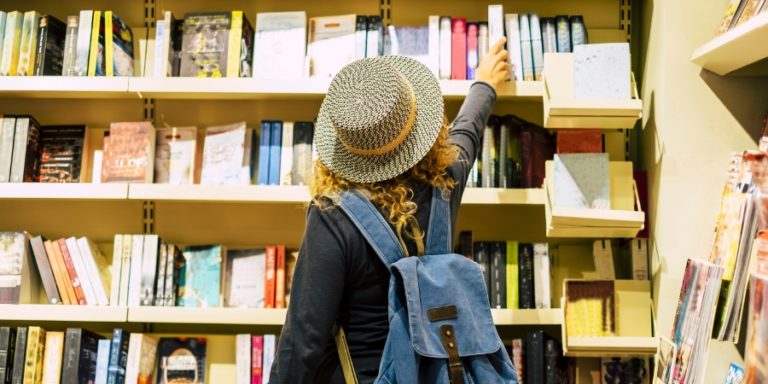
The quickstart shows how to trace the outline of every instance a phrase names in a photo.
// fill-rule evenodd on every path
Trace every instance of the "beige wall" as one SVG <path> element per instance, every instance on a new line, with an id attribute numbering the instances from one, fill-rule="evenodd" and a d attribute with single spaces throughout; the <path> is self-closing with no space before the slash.
<path id="1" fill-rule="evenodd" d="M 682 276 L 687 258 L 708 258 L 711 247 L 712 234 L 724 180 L 729 153 L 755 147 L 763 116 L 768 112 L 768 78 L 721 77 L 703 70 L 689 61 L 693 51 L 712 38 L 728 0 L 701 1 L 697 0 L 650 0 L 643 3 L 642 23 L 644 60 L 642 91 L 645 107 L 641 137 L 640 165 L 649 171 L 651 228 L 653 241 L 654 292 L 657 306 L 658 334 L 669 337 L 673 324 Z M 724 383 L 722 373 L 734 357 L 732 347 L 718 345 L 711 351 L 716 364 L 710 364 L 706 382 Z"/>

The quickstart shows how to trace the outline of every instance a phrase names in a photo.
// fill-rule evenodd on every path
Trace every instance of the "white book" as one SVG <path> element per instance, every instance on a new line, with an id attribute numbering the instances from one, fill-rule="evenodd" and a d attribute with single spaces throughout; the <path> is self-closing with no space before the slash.
<path id="1" fill-rule="evenodd" d="M 593 258 L 598 278 L 602 280 L 613 280 L 616 278 L 615 273 L 611 240 L 596 240 L 593 244 Z"/>
<path id="2" fill-rule="evenodd" d="M 511 73 L 514 81 L 523 81 L 523 71 L 519 20 L 518 13 L 505 14 L 507 37 L 507 49 L 509 53 L 508 57 L 511 68 Z"/>
<path id="3" fill-rule="evenodd" d="M 251 352 L 252 348 L 251 341 L 251 334 L 238 334 L 236 337 L 236 370 L 237 374 L 236 381 L 237 384 L 251 384 Z"/>
<path id="4" fill-rule="evenodd" d="M 529 23 L 530 23 L 531 45 L 533 64 L 533 68 L 535 80 L 540 81 L 543 79 L 543 65 L 544 67 L 543 56 L 544 52 L 543 47 L 540 19 L 537 13 L 531 13 Z"/>
<path id="5" fill-rule="evenodd" d="M 195 159 L 197 138 L 197 127 L 174 127 L 172 128 L 163 128 L 157 129 L 157 133 L 155 153 L 155 162 L 154 183 L 159 184 L 184 185 L 193 184 Z"/>
<path id="6" fill-rule="evenodd" d="M 309 19 L 308 53 L 311 77 L 330 78 L 334 76 L 346 65 L 355 59 L 355 40 L 356 14 L 335 16 L 315 17 Z"/>
<path id="7" fill-rule="evenodd" d="M 93 10 L 81 10 L 80 12 L 77 39 L 77 51 L 75 63 L 75 76 L 86 76 L 87 74 L 90 49 L 91 30 L 93 23 Z"/>
<path id="8" fill-rule="evenodd" d="M 131 258 L 133 250 L 133 237 L 141 237 L 141 235 L 129 235 L 127 234 L 123 236 L 122 244 L 123 242 L 121 269 L 118 302 L 119 306 L 128 306 L 128 292 L 130 284 L 130 278 Z"/>
<path id="9" fill-rule="evenodd" d="M 535 81 L 531 36 L 530 18 L 528 14 L 520 14 L 519 19 L 522 63 L 523 81 Z"/>
<path id="10" fill-rule="evenodd" d="M 17 71 L 17 76 L 34 76 L 35 59 L 37 50 L 38 27 L 41 14 L 35 11 L 27 11 L 24 15 L 19 53 L 19 57 Z"/>
<path id="11" fill-rule="evenodd" d="M 48 332 L 47 331 L 45 341 L 43 367 L 42 380 L 42 384 L 60 384 L 61 368 L 63 358 L 64 332 Z"/>
<path id="12" fill-rule="evenodd" d="M 87 305 L 98 305 L 98 301 L 88 272 L 86 268 L 75 237 L 70 237 L 66 239 L 66 245 L 71 258 L 86 300 Z"/>
<path id="13" fill-rule="evenodd" d="M 171 11 L 165 11 L 162 20 L 158 20 L 156 24 L 155 39 L 155 51 L 153 61 L 154 63 L 151 74 L 154 77 L 167 77 L 170 73 L 170 62 L 171 28 L 172 30 L 171 19 L 172 15 Z"/>
<path id="14" fill-rule="evenodd" d="M 109 292 L 107 289 L 111 280 L 107 262 L 103 255 L 95 244 L 89 238 L 81 237 L 77 240 L 77 244 L 95 294 L 98 305 L 105 306 L 109 304 L 108 300 Z"/>
<path id="15" fill-rule="evenodd" d="M 549 251 L 548 243 L 535 243 L 533 246 L 534 285 L 535 305 L 537 309 L 547 309 L 551 308 L 550 266 Z"/>
<path id="16" fill-rule="evenodd" d="M 144 335 L 140 333 L 131 333 L 129 339 L 129 345 L 125 375 L 125 383 L 138 383 L 139 369 L 139 364 L 141 357 L 141 349 L 142 339 Z"/>
<path id="17" fill-rule="evenodd" d="M 293 164 L 293 122 L 283 122 L 282 135 L 281 161 L 280 164 L 280 185 L 292 185 L 292 178 L 291 176 Z"/>
<path id="18" fill-rule="evenodd" d="M 63 60 L 63 65 L 62 76 L 71 76 L 74 74 L 77 51 L 77 39 L 79 16 L 68 16 L 67 20 L 67 24 L 65 44 Z"/>
<path id="19" fill-rule="evenodd" d="M 265 334 L 263 340 L 263 373 L 262 377 L 264 383 L 268 383 L 270 378 L 272 363 L 273 365 L 276 349 L 276 335 L 272 334 Z"/>
<path id="20" fill-rule="evenodd" d="M 361 59 L 366 57 L 367 43 L 367 17 L 359 14 L 356 18 L 355 43 L 355 60 Z"/>
<path id="21" fill-rule="evenodd" d="M 101 173 L 103 162 L 103 150 L 95 150 L 93 154 L 93 159 L 91 183 L 95 184 L 101 184 Z"/>
<path id="22" fill-rule="evenodd" d="M 155 234 L 144 235 L 144 245 L 143 249 L 141 274 L 140 293 L 139 304 L 142 306 L 149 306 L 153 305 L 155 292 L 154 291 L 154 285 L 156 280 L 158 252 L 159 248 L 159 236 Z"/>
<path id="23" fill-rule="evenodd" d="M 3 38 L 3 50 L 0 59 L 0 76 L 11 76 L 16 74 L 18 62 L 19 51 L 21 40 L 21 34 L 23 23 L 23 13 L 16 11 L 8 13 L 6 17 L 5 31 Z"/>
<path id="24" fill-rule="evenodd" d="M 254 46 L 253 77 L 276 79 L 302 78 L 305 73 L 305 59 L 307 47 L 307 23 L 306 12 L 281 12 L 257 13 L 256 18 Z"/>
<path id="25" fill-rule="evenodd" d="M 7 13 L 4 11 L 0 11 L 0 59 L 2 56 L 3 39 L 4 37 L 5 29 L 7 17 Z"/>
<path id="26" fill-rule="evenodd" d="M 493 5 L 488 5 L 488 17 L 489 39 L 489 46 L 495 45 L 501 38 L 505 36 L 504 31 L 504 18 L 503 5 L 497 4 Z"/>
<path id="27" fill-rule="evenodd" d="M 130 273 L 128 291 L 128 306 L 133 307 L 138 307 L 140 304 L 142 275 L 143 255 L 144 245 L 144 235 L 133 235 L 132 238 L 133 242 L 132 246 L 132 250 L 130 258 Z"/>
<path id="28" fill-rule="evenodd" d="M 123 235 L 117 233 L 114 238 L 113 254 L 112 259 L 112 269 L 111 273 L 112 275 L 109 305 L 117 306 L 119 301 L 120 281 L 122 261 L 123 243 Z"/>
<path id="29" fill-rule="evenodd" d="M 631 99 L 631 76 L 630 53 L 628 43 L 611 43 L 609 44 L 583 44 L 575 46 L 573 51 L 574 69 L 574 96 L 578 99 Z"/>
<path id="30" fill-rule="evenodd" d="M 383 27 L 381 18 L 378 16 L 369 16 L 368 19 L 366 39 L 366 57 L 377 57 L 381 55 L 380 48 L 383 47 L 382 39 Z"/>
<path id="31" fill-rule="evenodd" d="M 430 15 L 428 19 L 429 39 L 428 37 L 429 51 L 429 69 L 434 73 L 435 77 L 439 77 L 440 61 L 440 15 Z"/>
<path id="32" fill-rule="evenodd" d="M 250 158 L 250 151 L 245 151 L 248 139 L 248 131 L 244 122 L 206 128 L 206 135 L 204 141 L 202 171 L 200 185 L 250 185 L 250 164 L 244 165 L 245 160 Z"/>
<path id="33" fill-rule="evenodd" d="M 440 38 L 440 50 L 439 69 L 440 79 L 451 80 L 452 58 L 452 22 L 450 17 L 446 16 L 441 16 L 439 34 Z"/>
<path id="34" fill-rule="evenodd" d="M 94 381 L 94 384 L 107 384 L 107 374 L 109 362 L 110 349 L 111 345 L 111 340 L 107 339 L 98 340 L 97 355 L 96 373 Z"/>

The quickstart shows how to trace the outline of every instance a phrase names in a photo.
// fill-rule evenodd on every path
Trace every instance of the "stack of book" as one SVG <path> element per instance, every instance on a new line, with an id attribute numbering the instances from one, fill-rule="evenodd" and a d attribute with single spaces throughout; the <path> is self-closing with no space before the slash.
<path id="1" fill-rule="evenodd" d="M 248 334 L 238 334 L 236 337 L 236 384 L 260 384 L 269 382 L 271 370 L 274 360 L 278 341 L 278 337 L 273 334 L 256 335 Z"/>
<path id="2" fill-rule="evenodd" d="M 730 30 L 761 13 L 768 10 L 768 3 L 764 0 L 730 0 L 727 7 L 722 21 L 717 31 L 718 35 Z"/>

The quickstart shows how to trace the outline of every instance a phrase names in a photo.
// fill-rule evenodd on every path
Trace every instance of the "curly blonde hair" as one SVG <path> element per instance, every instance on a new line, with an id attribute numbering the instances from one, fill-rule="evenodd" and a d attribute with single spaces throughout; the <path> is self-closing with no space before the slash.
<path id="1" fill-rule="evenodd" d="M 415 217 L 418 205 L 412 201 L 415 192 L 407 185 L 407 181 L 415 181 L 439 188 L 444 194 L 450 192 L 455 187 L 455 180 L 447 174 L 447 169 L 458 157 L 458 149 L 449 139 L 449 125 L 445 121 L 443 127 L 429 152 L 414 166 L 404 173 L 392 179 L 373 183 L 356 183 L 345 179 L 340 175 L 330 170 L 319 160 L 315 161 L 314 166 L 313 178 L 310 184 L 310 191 L 313 197 L 313 202 L 322 209 L 332 208 L 338 200 L 339 192 L 347 190 L 358 189 L 366 192 L 369 198 L 379 209 L 387 220 L 395 226 L 397 236 L 406 256 L 408 252 L 403 236 L 416 241 L 419 255 L 423 254 L 423 246 L 424 234 L 421 230 Z"/>

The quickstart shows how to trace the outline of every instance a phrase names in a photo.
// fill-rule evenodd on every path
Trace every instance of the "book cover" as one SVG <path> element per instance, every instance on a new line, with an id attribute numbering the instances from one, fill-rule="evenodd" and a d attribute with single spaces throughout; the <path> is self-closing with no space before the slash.
<path id="1" fill-rule="evenodd" d="M 129 349 L 129 333 L 123 329 L 115 328 L 112 333 L 111 343 L 107 369 L 107 384 L 117 384 L 125 382 L 125 379 Z"/>
<path id="2" fill-rule="evenodd" d="M 507 51 L 509 52 L 508 59 L 511 66 L 511 72 L 510 70 L 512 80 L 523 81 L 522 55 L 521 48 L 521 35 L 519 17 L 517 13 L 505 14 L 505 23 L 507 35 Z"/>
<path id="3" fill-rule="evenodd" d="M 535 309 L 535 292 L 533 262 L 533 244 L 521 244 L 518 245 L 518 274 L 519 278 L 518 282 L 519 286 L 519 294 L 518 303 L 520 309 Z"/>
<path id="4" fill-rule="evenodd" d="M 41 14 L 35 11 L 28 11 L 24 13 L 21 40 L 19 50 L 19 58 L 17 72 L 17 76 L 31 76 L 35 74 L 35 62 L 37 50 L 38 29 L 40 22 Z"/>
<path id="5" fill-rule="evenodd" d="M 236 334 L 236 344 L 235 348 L 236 352 L 236 384 L 251 384 L 251 354 L 252 350 L 251 341 L 251 334 Z"/>
<path id="6" fill-rule="evenodd" d="M 272 121 L 271 124 L 270 134 L 269 155 L 268 185 L 279 185 L 280 169 L 282 136 L 283 122 L 281 121 Z"/>
<path id="7" fill-rule="evenodd" d="M 140 306 L 149 306 L 153 305 L 155 296 L 155 284 L 157 277 L 157 269 L 160 241 L 159 236 L 155 234 L 144 235 L 144 247 L 142 257 L 140 299 Z"/>
<path id="8" fill-rule="evenodd" d="M 22 31 L 24 16 L 25 15 L 17 11 L 7 12 L 5 27 L 5 31 L 3 37 L 3 50 L 0 59 L 0 76 L 13 76 L 17 75 L 19 57 L 19 53 L 22 37 Z"/>
<path id="9" fill-rule="evenodd" d="M 554 206 L 566 208 L 599 209 L 611 209 L 610 190 L 609 165 L 608 154 L 602 153 L 595 154 L 555 154 L 554 159 L 553 183 L 554 187 Z"/>
<path id="10" fill-rule="evenodd" d="M 551 308 L 550 266 L 549 251 L 549 247 L 547 243 L 534 243 L 533 248 L 534 286 L 535 308 L 540 309 L 547 309 Z"/>
<path id="11" fill-rule="evenodd" d="M 557 52 L 567 53 L 572 51 L 571 46 L 570 25 L 568 16 L 562 15 L 558 15 L 555 19 L 556 26 L 557 46 Z"/>
<path id="12" fill-rule="evenodd" d="M 38 159 L 37 152 L 39 145 L 39 123 L 31 116 L 26 115 L 16 117 L 16 123 L 10 173 L 10 182 L 33 182 L 36 178 L 38 167 Z"/>
<path id="13" fill-rule="evenodd" d="M 0 327 L 0 379 L 4 384 L 7 383 L 11 376 L 13 364 L 13 358 L 15 350 L 17 333 L 17 328 L 4 326 L 5 327 Z"/>
<path id="14" fill-rule="evenodd" d="M 367 42 L 366 51 L 366 57 L 377 57 L 385 54 L 384 50 L 385 42 L 385 28 L 381 16 L 377 15 L 371 15 L 367 17 L 367 29 L 366 38 Z"/>
<path id="15" fill-rule="evenodd" d="M 10 369 L 11 380 L 9 381 L 13 384 L 23 384 L 26 355 L 26 349 L 28 342 L 28 327 L 17 327 L 16 338 L 16 343 L 12 361 L 13 363 Z M 5 376 L 7 381 L 8 372 Z"/>
<path id="16" fill-rule="evenodd" d="M 312 148 L 314 129 L 314 124 L 311 122 L 295 122 L 293 130 L 293 147 L 292 151 L 293 155 L 291 175 L 291 185 L 309 185 L 312 173 L 313 162 L 312 157 Z"/>
<path id="17" fill-rule="evenodd" d="M 253 76 L 259 78 L 282 79 L 294 79 L 303 78 L 305 71 L 305 57 L 307 42 L 307 21 L 306 12 L 279 12 L 257 13 L 255 28 Z"/>
<path id="18" fill-rule="evenodd" d="M 490 270 L 491 296 L 491 308 L 507 308 L 507 285 L 508 283 L 506 277 L 506 260 L 507 256 L 506 251 L 506 242 L 491 242 L 490 245 L 491 266 Z"/>
<path id="19" fill-rule="evenodd" d="M 276 245 L 276 252 L 275 275 L 275 308 L 286 308 L 285 295 L 286 259 L 286 249 L 284 245 Z"/>
<path id="20" fill-rule="evenodd" d="M 10 180 L 12 156 L 13 152 L 16 117 L 6 115 L 0 118 L 0 182 L 9 182 Z"/>
<path id="21" fill-rule="evenodd" d="M 87 305 L 99 305 L 95 292 L 93 283 L 85 266 L 85 264 L 75 237 L 65 238 L 66 248 L 72 262 L 84 294 Z"/>
<path id="22" fill-rule="evenodd" d="M 439 36 L 440 42 L 439 79 L 450 80 L 453 72 L 452 67 L 452 49 L 453 45 L 452 30 L 453 24 L 450 16 L 441 16 L 440 21 Z"/>
<path id="23" fill-rule="evenodd" d="M 60 251 L 58 245 L 57 241 L 46 240 L 44 244 L 47 254 L 61 299 L 62 302 L 67 305 L 72 304 L 77 305 L 78 301 L 75 293 Z"/>
<path id="24" fill-rule="evenodd" d="M 122 268 L 123 248 L 123 234 L 116 234 L 114 238 L 112 259 L 110 288 L 109 303 L 110 305 L 115 306 L 119 305 L 119 301 L 120 281 L 122 273 L 121 268 Z"/>
<path id="25" fill-rule="evenodd" d="M 271 370 L 275 355 L 277 343 L 276 335 L 272 334 L 265 334 L 263 340 L 263 382 L 268 383 L 270 379 Z"/>
<path id="26" fill-rule="evenodd" d="M 62 68 L 62 76 L 75 76 L 76 74 L 75 66 L 77 55 L 77 48 L 79 25 L 79 15 L 67 16 L 66 31 L 66 35 L 64 44 L 64 48 Z"/>
<path id="27" fill-rule="evenodd" d="M 42 126 L 40 130 L 40 140 L 38 149 L 39 159 L 39 173 L 37 181 L 57 183 L 66 182 L 80 182 L 83 175 L 85 155 L 88 151 L 86 137 L 86 125 L 62 125 L 60 126 Z"/>
<path id="28" fill-rule="evenodd" d="M 536 13 L 530 13 L 529 17 L 531 40 L 531 47 L 532 53 L 534 78 L 537 82 L 543 80 L 543 71 L 544 65 L 543 54 L 544 52 L 542 38 L 542 32 L 539 15 Z"/>
<path id="29" fill-rule="evenodd" d="M 111 340 L 106 339 L 98 340 L 97 354 L 96 375 L 95 373 L 94 383 L 107 383 L 107 372 L 109 361 L 110 350 L 111 344 Z"/>
<path id="30" fill-rule="evenodd" d="M 156 135 L 155 130 L 150 122 L 119 122 L 110 124 L 109 140 L 105 140 L 102 170 L 101 175 L 101 182 L 107 183 L 114 182 L 152 183 L 153 178 L 153 164 Z"/>
<path id="31" fill-rule="evenodd" d="M 588 43 L 588 39 L 587 32 L 582 15 L 573 15 L 569 17 L 571 41 L 571 45 L 574 52 L 575 52 L 575 47 L 579 45 L 583 45 Z"/>
<path id="32" fill-rule="evenodd" d="M 519 257 L 518 242 L 514 241 L 506 241 L 506 263 L 505 268 L 507 285 L 506 283 L 506 309 L 519 309 L 519 269 L 518 271 L 519 266 L 518 257 Z"/>
<path id="33" fill-rule="evenodd" d="M 45 343 L 46 331 L 40 327 L 36 326 L 31 326 L 28 330 L 28 336 L 27 340 L 26 353 L 23 377 L 23 382 L 38 383 L 42 381 L 43 358 Z"/>
<path id="34" fill-rule="evenodd" d="M 612 43 L 610 44 L 583 44 L 574 47 L 573 55 L 574 65 L 574 98 L 579 99 L 588 99 L 599 100 L 606 99 L 627 100 L 631 98 L 631 67 L 629 47 L 628 43 Z"/>
<path id="35" fill-rule="evenodd" d="M 475 71 L 476 71 L 479 63 L 478 44 L 478 40 L 479 32 L 477 23 L 467 23 L 467 80 L 475 80 Z"/>
<path id="36" fill-rule="evenodd" d="M 251 357 L 252 358 L 251 365 L 251 384 L 263 384 L 263 358 L 264 336 L 260 335 L 253 335 L 251 341 L 251 346 L 252 350 Z"/>
<path id="37" fill-rule="evenodd" d="M 603 383 L 630 384 L 628 383 L 649 384 L 651 375 L 647 359 L 639 357 L 619 358 L 621 357 L 614 357 L 610 358 L 601 358 L 601 374 Z"/>
<path id="38" fill-rule="evenodd" d="M 264 302 L 266 255 L 265 249 L 246 249 L 242 250 L 228 250 L 225 275 L 224 280 L 224 306 L 229 307 L 264 308 Z"/>
<path id="39" fill-rule="evenodd" d="M 64 356 L 62 367 L 62 383 L 81 383 L 90 381 L 95 377 L 97 360 L 98 343 L 103 337 L 97 334 L 81 328 L 67 328 L 65 333 Z"/>
<path id="40" fill-rule="evenodd" d="M 29 241 L 34 255 L 38 271 L 39 271 L 46 295 L 50 304 L 57 304 L 61 302 L 61 298 L 58 291 L 51 266 L 48 259 L 44 244 L 44 239 L 40 236 L 35 236 Z"/>
<path id="41" fill-rule="evenodd" d="M 111 41 L 107 43 L 106 52 L 110 53 L 109 58 L 105 58 L 106 76 L 134 76 L 134 39 L 133 32 L 121 18 L 114 13 L 110 12 L 110 16 L 107 21 L 109 22 L 107 30 L 107 36 L 111 36 Z"/>
<path id="42" fill-rule="evenodd" d="M 207 127 L 203 152 L 202 172 L 200 185 L 246 185 L 250 183 L 250 165 L 244 162 L 246 157 L 247 133 L 245 122 L 219 126 Z"/>
<path id="43" fill-rule="evenodd" d="M 197 133 L 197 127 L 175 127 L 171 128 L 161 128 L 157 129 L 154 166 L 155 170 L 154 177 L 154 182 L 160 184 L 183 185 L 193 184 Z"/>
<path id="44" fill-rule="evenodd" d="M 466 19 L 462 18 L 452 18 L 452 28 L 451 37 L 452 41 L 451 52 L 451 80 L 465 80 L 467 72 L 467 42 Z"/>
<path id="45" fill-rule="evenodd" d="M 148 335 L 139 333 L 131 333 L 129 341 L 129 349 L 126 368 L 126 376 L 125 383 L 151 383 L 155 382 L 155 378 L 159 376 L 155 376 L 156 357 L 158 352 L 158 340 Z"/>
<path id="46" fill-rule="evenodd" d="M 197 246 L 187 247 L 183 252 L 185 260 L 184 289 L 184 294 L 179 299 L 180 301 L 179 306 L 193 307 L 219 307 L 221 304 L 221 279 L 222 247 L 219 245 L 208 245 L 204 246 Z"/>
<path id="47" fill-rule="evenodd" d="M 202 384 L 205 378 L 206 356 L 207 341 L 206 338 L 161 338 L 157 345 L 157 362 L 158 384 L 184 383 L 195 384 Z"/>
<path id="48" fill-rule="evenodd" d="M 530 14 L 520 14 L 519 18 L 522 66 L 523 81 L 535 81 L 532 37 L 531 32 L 532 30 L 530 20 Z"/>
<path id="49" fill-rule="evenodd" d="M 556 138 L 556 149 L 557 153 L 603 153 L 603 137 L 601 129 L 582 129 L 576 130 L 563 129 L 557 131 Z"/>
<path id="50" fill-rule="evenodd" d="M 488 296 L 490 299 L 491 275 L 490 271 L 491 265 L 489 243 L 485 242 L 474 242 L 474 261 L 478 263 L 482 272 Z"/>
<path id="51" fill-rule="evenodd" d="M 67 24 L 56 18 L 50 15 L 44 15 L 39 20 L 37 42 L 34 66 L 34 75 L 39 76 L 62 76 L 64 64 L 65 42 L 67 35 Z"/>
<path id="52" fill-rule="evenodd" d="M 78 24 L 78 28 L 76 46 L 76 54 L 74 68 L 74 76 L 86 76 L 88 72 L 91 44 L 92 30 L 95 12 L 92 10 L 81 10 L 79 15 Z M 98 19 L 96 21 L 98 24 Z"/>
<path id="53" fill-rule="evenodd" d="M 42 379 L 42 384 L 60 384 L 61 372 L 63 356 L 64 338 L 64 332 L 46 332 L 44 348 Z M 3 377 L 1 372 L 0 374 L 0 378 Z M 0 342 L 0 350 L 2 346 Z"/>
<path id="54" fill-rule="evenodd" d="M 109 266 L 105 257 L 93 241 L 84 237 L 79 237 L 77 242 L 89 279 L 93 287 L 98 305 L 104 306 L 109 305 L 110 287 L 112 276 L 109 270 Z"/>
<path id="55" fill-rule="evenodd" d="M 277 252 L 277 248 L 274 246 L 267 246 L 266 250 L 265 271 L 264 308 L 276 308 L 276 274 Z"/>
<path id="56" fill-rule="evenodd" d="M 543 48 L 543 53 L 557 52 L 557 36 L 556 29 L 555 18 L 549 17 L 545 17 L 540 20 L 541 25 L 541 29 Z"/>
<path id="57" fill-rule="evenodd" d="M 309 18 L 308 31 L 308 42 L 307 53 L 309 64 L 309 73 L 310 77 L 332 78 L 344 66 L 355 59 L 355 40 L 356 14 L 335 16 L 315 17 Z"/>
<path id="58" fill-rule="evenodd" d="M 219 13 L 194 13 L 185 15 L 182 42 L 180 76 L 185 77 L 226 77 L 229 35 L 231 27 L 231 13 L 227 12 Z"/>

